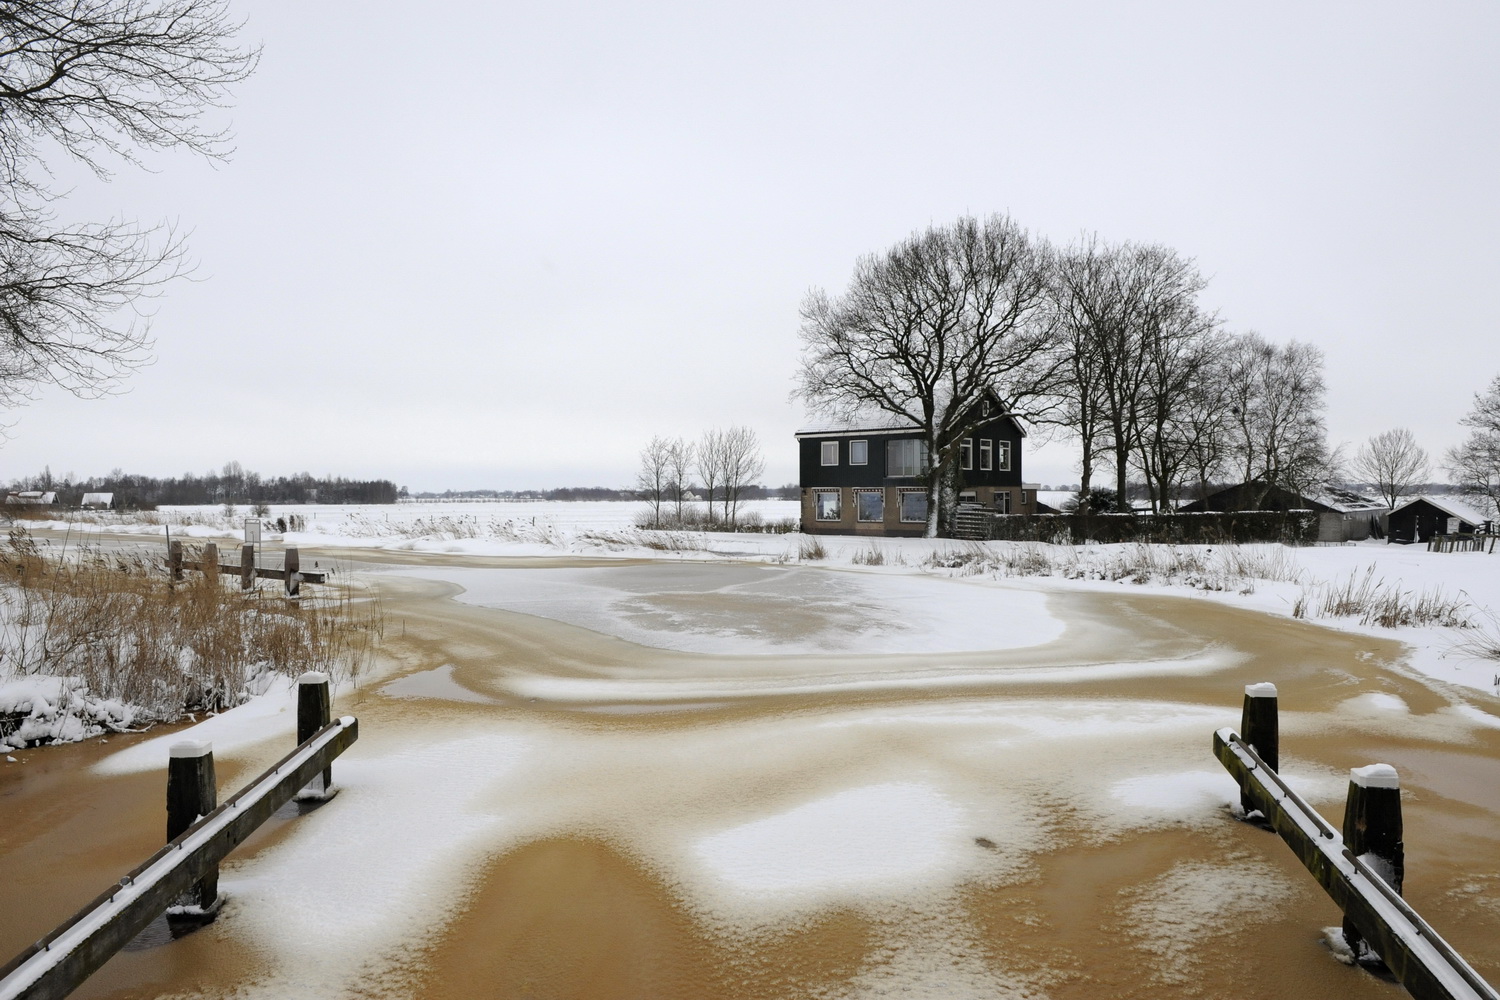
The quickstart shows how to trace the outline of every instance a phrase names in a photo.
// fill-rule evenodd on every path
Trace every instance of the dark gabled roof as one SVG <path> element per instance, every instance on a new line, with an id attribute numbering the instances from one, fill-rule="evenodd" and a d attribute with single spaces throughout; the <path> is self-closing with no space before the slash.
<path id="1" fill-rule="evenodd" d="M 845 436 L 858 433 L 885 433 L 920 432 L 922 428 L 906 418 L 882 409 L 870 407 L 852 411 L 841 418 L 834 418 L 819 424 L 808 425 L 798 429 L 794 436 L 798 438 L 818 436 Z M 1028 436 L 1025 427 L 1015 415 L 1010 413 L 1001 399 L 991 390 L 985 394 L 995 403 L 998 411 L 986 420 L 1009 418 L 1023 437 Z"/>

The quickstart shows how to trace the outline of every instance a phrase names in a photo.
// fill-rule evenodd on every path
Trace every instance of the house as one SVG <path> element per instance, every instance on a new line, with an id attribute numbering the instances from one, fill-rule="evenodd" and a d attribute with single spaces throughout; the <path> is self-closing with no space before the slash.
<path id="1" fill-rule="evenodd" d="M 1407 500 L 1395 509 L 1389 516 L 1389 540 L 1395 542 L 1427 542 L 1435 534 L 1466 534 L 1481 531 L 1488 533 L 1493 530 L 1493 521 L 1462 503 L 1446 496 L 1427 496 L 1423 495 Z"/>
<path id="2" fill-rule="evenodd" d="M 842 423 L 826 424 L 797 431 L 803 532 L 899 537 L 924 535 L 929 513 L 926 475 L 929 465 L 926 442 L 920 428 L 889 413 L 864 413 Z M 959 460 L 960 503 L 975 504 L 1000 513 L 1036 513 L 1036 485 L 1022 482 L 1022 443 L 1026 433 L 1015 418 L 1006 413 L 998 398 L 992 395 L 979 404 L 981 424 L 961 444 Z"/>
<path id="3" fill-rule="evenodd" d="M 5 503 L 9 505 L 25 505 L 46 506 L 55 504 L 56 498 L 56 491 L 11 491 L 5 495 Z"/>
<path id="4" fill-rule="evenodd" d="M 1318 542 L 1356 541 L 1383 535 L 1390 508 L 1379 501 L 1351 491 L 1329 487 L 1303 494 L 1260 482 L 1246 482 L 1227 487 L 1179 508 L 1185 513 L 1256 510 L 1274 511 L 1311 510 L 1319 514 Z"/>
<path id="5" fill-rule="evenodd" d="M 113 492 L 95 492 L 93 493 L 83 493 L 80 505 L 82 509 L 108 510 L 113 507 Z"/>

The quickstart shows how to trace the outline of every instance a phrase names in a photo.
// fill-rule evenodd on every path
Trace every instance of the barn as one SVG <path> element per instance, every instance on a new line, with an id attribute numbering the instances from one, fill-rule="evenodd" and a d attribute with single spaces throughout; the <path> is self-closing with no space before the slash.
<path id="1" fill-rule="evenodd" d="M 1383 535 L 1385 521 L 1391 509 L 1379 501 L 1348 490 L 1327 488 L 1305 494 L 1259 482 L 1246 482 L 1227 487 L 1179 508 L 1184 512 L 1265 510 L 1270 511 L 1312 510 L 1319 515 L 1318 542 L 1356 541 Z"/>
<path id="2" fill-rule="evenodd" d="M 1395 509 L 1389 516 L 1389 541 L 1407 543 L 1416 542 L 1427 543 L 1433 535 L 1471 534 L 1479 532 L 1489 533 L 1493 531 L 1494 522 L 1468 506 L 1449 497 L 1424 495 L 1412 498 Z"/>

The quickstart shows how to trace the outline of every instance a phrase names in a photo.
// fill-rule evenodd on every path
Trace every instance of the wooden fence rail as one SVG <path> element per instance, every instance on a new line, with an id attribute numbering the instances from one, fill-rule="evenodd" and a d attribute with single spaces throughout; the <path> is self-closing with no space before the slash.
<path id="1" fill-rule="evenodd" d="M 331 791 L 325 783 L 333 760 L 358 738 L 358 720 L 346 716 L 327 723 L 256 780 L 172 839 L 167 845 L 51 933 L 33 944 L 0 970 L 0 1000 L 50 1000 L 66 996 L 164 912 L 216 875 L 218 863 L 292 797 L 326 797 Z"/>
<path id="2" fill-rule="evenodd" d="M 1284 782 L 1248 742 L 1228 726 L 1213 734 L 1214 754 L 1239 784 L 1245 799 L 1283 839 L 1345 914 L 1346 937 L 1352 932 L 1368 943 L 1405 989 L 1418 1000 L 1500 1000 L 1500 995 L 1417 914 L 1388 882 L 1391 865 L 1374 850 L 1349 843 Z M 1385 766 L 1357 769 L 1355 785 L 1360 783 L 1359 773 Z M 1351 809 L 1357 797 L 1351 793 Z M 1399 842 L 1399 813 L 1396 830 Z"/>

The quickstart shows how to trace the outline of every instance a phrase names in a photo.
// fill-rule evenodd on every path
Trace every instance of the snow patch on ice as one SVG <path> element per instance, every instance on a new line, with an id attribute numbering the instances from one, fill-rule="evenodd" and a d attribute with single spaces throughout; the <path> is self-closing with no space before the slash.
<path id="1" fill-rule="evenodd" d="M 252 697 L 243 704 L 206 719 L 186 729 L 146 740 L 114 753 L 95 764 L 93 770 L 100 774 L 121 774 L 164 768 L 171 744 L 184 740 L 210 741 L 219 753 L 224 754 L 271 739 L 285 738 L 288 750 L 295 743 L 296 723 L 296 694 L 294 680 L 283 675 L 274 675 L 263 693 Z"/>

